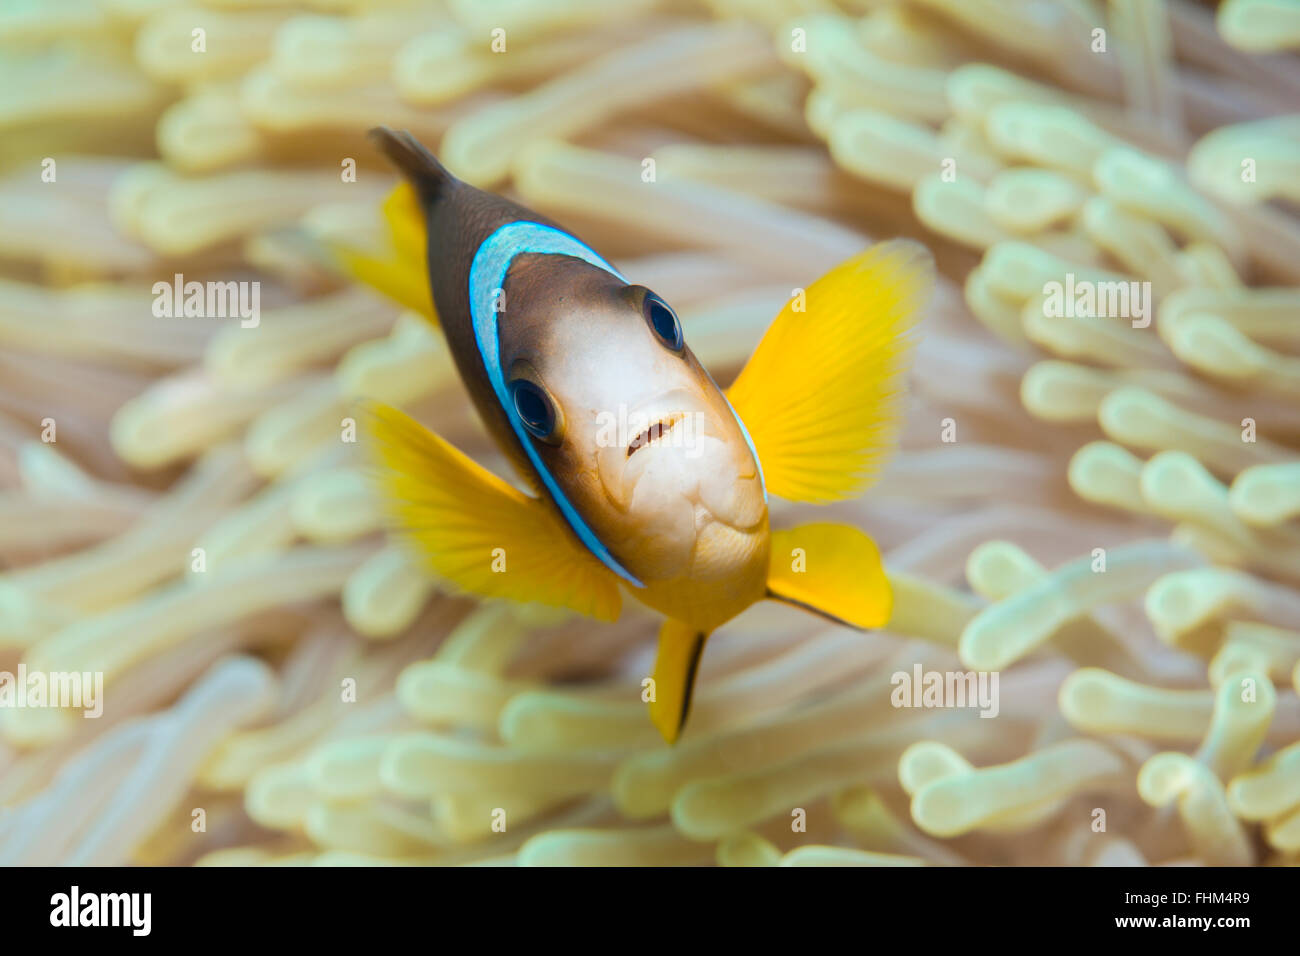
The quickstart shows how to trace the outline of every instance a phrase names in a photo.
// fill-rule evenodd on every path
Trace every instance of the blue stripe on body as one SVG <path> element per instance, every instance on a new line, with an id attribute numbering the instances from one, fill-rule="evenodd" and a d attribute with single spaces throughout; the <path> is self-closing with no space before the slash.
<path id="1" fill-rule="evenodd" d="M 476 341 L 495 394 L 521 444 L 563 517 L 582 542 L 605 566 L 635 587 L 644 587 L 643 583 L 619 563 L 599 539 L 568 499 L 549 470 L 544 464 L 509 399 L 500 359 L 498 313 L 493 307 L 494 291 L 503 287 L 507 273 L 515 257 L 522 254 L 554 254 L 574 257 L 605 270 L 626 283 L 625 278 L 595 252 L 572 236 L 552 227 L 530 221 L 515 221 L 502 226 L 486 239 L 475 254 L 469 273 L 469 300 Z"/>

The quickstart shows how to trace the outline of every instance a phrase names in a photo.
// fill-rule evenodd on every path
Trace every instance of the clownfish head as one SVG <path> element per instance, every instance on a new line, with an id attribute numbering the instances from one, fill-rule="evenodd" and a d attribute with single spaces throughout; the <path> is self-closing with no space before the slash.
<path id="1" fill-rule="evenodd" d="M 627 284 L 609 272 L 575 259 L 566 260 L 566 280 L 561 290 L 547 296 L 532 287 L 530 271 L 539 265 L 523 257 L 511 272 L 511 306 L 501 318 L 500 359 L 509 400 L 507 414 L 515 417 L 562 495 L 617 562 L 643 582 L 663 582 L 697 574 L 722 574 L 729 560 L 747 560 L 759 544 L 749 539 L 766 534 L 767 505 L 760 466 L 741 422 L 723 394 L 686 344 L 679 318 L 669 304 L 645 286 Z M 516 322 L 509 315 L 523 294 L 528 319 Z"/>

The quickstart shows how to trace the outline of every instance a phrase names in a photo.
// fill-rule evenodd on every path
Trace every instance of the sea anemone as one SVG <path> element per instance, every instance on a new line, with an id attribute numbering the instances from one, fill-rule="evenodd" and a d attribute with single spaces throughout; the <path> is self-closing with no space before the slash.
<path id="1" fill-rule="evenodd" d="M 0 672 L 103 674 L 102 716 L 56 707 L 0 708 L 0 863 L 13 864 L 644 864 L 803 865 L 1283 863 L 1300 861 L 1300 161 L 1300 62 L 1300 16 L 1280 4 L 1227 0 L 1215 12 L 1184 0 L 559 0 L 211 1 L 179 7 L 157 0 L 34 0 L 0 13 Z M 438 332 L 418 314 L 343 282 L 321 254 L 331 236 L 382 243 L 379 203 L 397 180 L 364 138 L 379 123 L 412 130 L 467 182 L 509 194 L 561 222 L 680 309 L 688 341 L 721 383 L 731 379 L 783 302 L 874 240 L 911 235 L 935 252 L 940 284 L 920 331 L 899 453 L 864 499 L 827 508 L 773 504 L 777 521 L 828 513 L 868 530 L 882 545 L 897 605 L 888 630 L 864 635 L 770 603 L 748 610 L 710 640 L 691 723 L 676 747 L 662 745 L 640 701 L 657 622 L 631 608 L 613 625 L 452 595 L 387 538 L 353 439 L 356 398 L 402 405 L 483 463 L 506 469 L 473 415 Z M 997 716 L 971 707 L 900 706 L 899 686 L 914 673 L 997 675 Z M 247 283 L 261 298 L 257 316 L 160 314 L 153 306 L 172 282 Z M 1134 290 L 1121 316 L 1073 305 L 1069 288 Z"/>

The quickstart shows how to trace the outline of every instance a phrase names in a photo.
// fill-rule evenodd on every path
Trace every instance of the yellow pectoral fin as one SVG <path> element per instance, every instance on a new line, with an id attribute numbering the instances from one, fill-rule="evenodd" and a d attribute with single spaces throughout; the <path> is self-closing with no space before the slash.
<path id="1" fill-rule="evenodd" d="M 661 627 L 654 671 L 654 698 L 649 704 L 651 720 L 667 743 L 672 744 L 676 742 L 688 716 L 697 669 L 707 635 L 681 622 L 669 619 Z"/>
<path id="2" fill-rule="evenodd" d="M 423 217 L 415 191 L 409 183 L 403 181 L 385 201 L 382 210 L 387 229 L 387 242 L 378 249 L 361 248 L 335 240 L 330 243 L 331 250 L 345 272 L 354 279 L 377 290 L 406 307 L 418 312 L 436 323 L 437 317 L 432 301 L 426 257 L 426 234 Z"/>
<path id="3" fill-rule="evenodd" d="M 857 628 L 868 629 L 885 627 L 890 618 L 892 607 L 892 590 L 884 570 L 878 548 L 870 537 L 852 526 L 831 523 L 814 523 L 772 533 L 768 587 L 769 597 L 798 606 Z"/>
<path id="4" fill-rule="evenodd" d="M 478 595 L 567 608 L 601 620 L 616 620 L 622 604 L 616 577 L 578 543 L 544 502 L 521 493 L 400 411 L 377 403 L 366 408 L 364 432 L 376 463 L 376 481 L 384 504 L 397 532 L 408 539 L 431 571 L 461 590 Z"/>
<path id="5" fill-rule="evenodd" d="M 792 300 L 776 318 L 727 394 L 753 441 L 769 492 L 793 501 L 828 502 L 858 495 L 871 483 L 893 447 L 900 424 L 900 401 L 910 344 L 909 333 L 925 305 L 933 280 L 933 261 L 924 246 L 906 239 L 881 243 L 837 266 L 806 289 L 804 309 L 796 311 L 798 300 Z"/>

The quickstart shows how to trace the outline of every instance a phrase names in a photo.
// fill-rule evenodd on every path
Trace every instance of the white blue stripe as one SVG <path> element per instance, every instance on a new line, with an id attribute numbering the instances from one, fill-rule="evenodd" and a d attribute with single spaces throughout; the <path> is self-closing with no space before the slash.
<path id="1" fill-rule="evenodd" d="M 637 588 L 644 584 L 619 563 L 599 539 L 568 499 L 549 470 L 544 464 L 509 399 L 500 358 L 498 312 L 494 309 L 495 291 L 503 287 L 507 273 L 515 257 L 522 254 L 554 254 L 574 257 L 605 270 L 626 283 L 625 278 L 595 252 L 572 236 L 552 227 L 530 221 L 515 221 L 502 226 L 486 239 L 476 253 L 469 273 L 469 300 L 476 341 L 495 394 L 520 442 L 547 490 L 568 524 L 587 548 L 609 569 Z"/>

